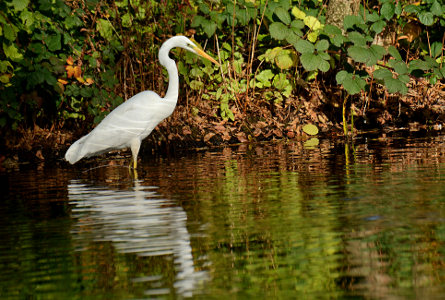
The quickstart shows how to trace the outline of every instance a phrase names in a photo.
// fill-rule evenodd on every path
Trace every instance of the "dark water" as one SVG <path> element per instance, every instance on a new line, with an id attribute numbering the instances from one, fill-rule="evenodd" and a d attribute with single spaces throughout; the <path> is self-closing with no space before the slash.
<path id="1" fill-rule="evenodd" d="M 0 239 L 0 299 L 133 299 L 156 298 L 251 299 L 443 299 L 445 292 L 445 136 L 425 139 L 359 139 L 352 145 L 326 140 L 311 145 L 298 142 L 234 147 L 184 155 L 143 157 L 136 181 L 125 168 L 118 165 L 95 167 L 109 162 L 89 162 L 73 166 L 62 163 L 54 165 L 20 166 L 20 170 L 1 172 Z"/>

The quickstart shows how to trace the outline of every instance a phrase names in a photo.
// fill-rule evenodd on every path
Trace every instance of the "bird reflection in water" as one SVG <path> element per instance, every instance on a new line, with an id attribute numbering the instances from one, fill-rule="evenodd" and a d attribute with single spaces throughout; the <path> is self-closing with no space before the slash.
<path id="1" fill-rule="evenodd" d="M 91 242 L 98 242 L 111 241 L 115 249 L 121 253 L 130 253 L 142 257 L 158 257 L 162 260 L 169 256 L 173 259 L 175 274 L 173 290 L 175 294 L 187 297 L 191 297 L 198 284 L 206 280 L 208 276 L 207 272 L 195 270 L 189 233 L 186 226 L 187 216 L 182 207 L 176 205 L 173 201 L 163 198 L 155 191 L 157 187 L 143 186 L 141 181 L 135 180 L 133 188 L 124 190 L 117 190 L 102 186 L 97 186 L 83 183 L 79 180 L 72 180 L 68 186 L 69 200 L 72 207 L 73 218 L 78 220 L 72 232 L 77 244 L 83 249 Z M 134 278 L 135 281 L 143 281 L 143 278 Z M 149 289 L 146 294 L 150 294 Z"/>

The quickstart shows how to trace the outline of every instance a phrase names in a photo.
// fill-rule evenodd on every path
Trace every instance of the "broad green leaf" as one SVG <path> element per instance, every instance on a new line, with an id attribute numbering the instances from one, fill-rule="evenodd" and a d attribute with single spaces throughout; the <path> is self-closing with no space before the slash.
<path id="1" fill-rule="evenodd" d="M 394 59 L 398 60 L 402 60 L 402 58 L 399 52 L 395 46 L 392 45 L 388 47 L 388 52 Z"/>
<path id="2" fill-rule="evenodd" d="M 61 49 L 61 35 L 59 34 L 55 34 L 53 35 L 49 35 L 45 40 L 46 45 L 51 52 L 56 51 Z"/>
<path id="3" fill-rule="evenodd" d="M 14 41 L 16 39 L 17 35 L 17 33 L 18 29 L 14 26 L 11 24 L 5 24 L 3 27 L 3 33 L 5 38 L 10 41 Z"/>
<path id="4" fill-rule="evenodd" d="M 294 64 L 294 60 L 293 60 L 291 51 L 289 50 L 283 50 L 279 52 L 275 59 L 275 61 L 277 65 L 280 69 L 287 69 L 291 68 Z"/>
<path id="5" fill-rule="evenodd" d="M 401 61 L 399 61 L 395 63 L 394 67 L 394 71 L 399 74 L 407 74 L 408 70 L 408 68 L 405 62 Z"/>
<path id="6" fill-rule="evenodd" d="M 130 13 L 125 13 L 121 18 L 122 22 L 122 26 L 128 28 L 132 26 L 132 18 Z"/>
<path id="7" fill-rule="evenodd" d="M 358 46 L 365 46 L 366 44 L 366 40 L 364 36 L 360 33 L 356 31 L 353 31 L 348 33 L 348 37 L 351 42 Z"/>
<path id="8" fill-rule="evenodd" d="M 352 28 L 356 25 L 363 25 L 364 23 L 364 21 L 362 17 L 358 15 L 348 15 L 344 17 L 343 26 L 346 31 L 347 30 L 350 28 Z"/>
<path id="9" fill-rule="evenodd" d="M 217 24 L 216 23 L 211 21 L 206 21 L 202 26 L 204 32 L 206 33 L 207 37 L 212 37 L 214 34 L 217 28 Z"/>
<path id="10" fill-rule="evenodd" d="M 347 71 L 343 70 L 341 71 L 339 71 L 336 75 L 336 80 L 338 84 L 343 84 L 344 82 L 347 78 L 349 73 Z"/>
<path id="11" fill-rule="evenodd" d="M 368 11 L 366 10 L 365 14 L 366 18 L 366 21 L 369 22 L 373 23 L 378 21 L 380 18 L 380 17 L 377 12 L 373 11 L 372 14 Z"/>
<path id="12" fill-rule="evenodd" d="M 427 26 L 430 26 L 434 24 L 434 17 L 433 13 L 429 12 L 422 11 L 418 16 L 419 19 L 421 23 Z"/>
<path id="13" fill-rule="evenodd" d="M 379 80 L 383 80 L 387 78 L 392 78 L 393 76 L 392 72 L 390 70 L 382 68 L 383 69 L 378 69 L 373 72 L 374 79 L 375 78 Z"/>
<path id="14" fill-rule="evenodd" d="M 317 70 L 320 64 L 320 61 L 324 61 L 316 55 L 312 53 L 305 53 L 301 55 L 300 60 L 302 64 L 306 71 L 312 71 Z"/>
<path id="15" fill-rule="evenodd" d="M 405 12 L 408 13 L 414 13 L 416 14 L 420 12 L 420 7 L 419 7 L 415 5 L 407 5 L 404 9 Z"/>
<path id="16" fill-rule="evenodd" d="M 436 58 L 437 57 L 442 54 L 442 43 L 440 42 L 435 42 L 431 44 L 431 51 L 432 57 Z"/>
<path id="17" fill-rule="evenodd" d="M 399 80 L 406 84 L 408 84 L 410 80 L 410 77 L 407 75 L 399 75 L 398 78 Z"/>
<path id="18" fill-rule="evenodd" d="M 300 39 L 294 45 L 297 51 L 303 54 L 308 53 L 313 53 L 315 49 L 314 45 L 309 42 L 305 40 Z"/>
<path id="19" fill-rule="evenodd" d="M 83 22 L 75 15 L 71 15 L 66 18 L 64 23 L 67 29 L 70 29 L 79 26 L 83 25 Z"/>
<path id="20" fill-rule="evenodd" d="M 346 80 L 343 84 L 343 86 L 349 94 L 353 95 L 358 93 L 364 89 L 366 85 L 366 82 L 362 79 L 359 77 L 351 77 L 351 79 L 350 80 Z"/>
<path id="21" fill-rule="evenodd" d="M 329 42 L 326 40 L 325 39 L 318 41 L 315 45 L 315 47 L 317 51 L 324 51 L 328 49 L 329 47 Z"/>
<path id="22" fill-rule="evenodd" d="M 327 72 L 329 70 L 330 66 L 329 62 L 325 60 L 320 60 L 319 63 L 318 69 L 323 72 Z M 317 56 L 320 57 L 320 56 L 321 55 Z"/>
<path id="23" fill-rule="evenodd" d="M 98 30 L 99 34 L 108 41 L 112 39 L 113 34 L 112 25 L 109 20 L 103 19 L 98 19 L 97 23 L 96 24 L 96 30 Z"/>
<path id="24" fill-rule="evenodd" d="M 405 84 L 398 79 L 392 78 L 386 78 L 384 81 L 386 87 L 389 93 L 394 93 L 399 92 L 403 94 L 404 94 L 407 92 L 407 88 Z"/>
<path id="25" fill-rule="evenodd" d="M 21 11 L 25 9 L 28 5 L 29 4 L 29 0 L 12 0 L 11 4 L 14 8 L 17 11 Z"/>
<path id="26" fill-rule="evenodd" d="M 274 12 L 278 17 L 284 24 L 289 25 L 291 22 L 291 18 L 289 13 L 286 9 L 281 6 L 278 6 L 275 10 Z"/>
<path id="27" fill-rule="evenodd" d="M 386 25 L 386 22 L 382 20 L 380 20 L 371 25 L 371 30 L 373 30 L 376 34 L 380 34 L 378 33 L 382 32 Z"/>
<path id="28" fill-rule="evenodd" d="M 307 124 L 302 127 L 302 130 L 309 135 L 317 135 L 319 131 L 318 127 L 316 125 L 312 124 Z"/>
<path id="29" fill-rule="evenodd" d="M 278 40 L 282 40 L 286 38 L 289 33 L 289 31 L 290 29 L 284 24 L 280 22 L 275 22 L 270 25 L 269 30 L 272 37 L 273 38 Z"/>
<path id="30" fill-rule="evenodd" d="M 9 45 L 9 46 L 4 43 L 3 44 L 3 49 L 5 56 L 13 61 L 20 61 L 23 57 L 23 56 L 18 50 L 14 44 Z"/>
<path id="31" fill-rule="evenodd" d="M 342 33 L 341 29 L 336 26 L 330 25 L 331 24 L 326 24 L 323 29 L 323 32 L 329 36 L 342 35 Z"/>
<path id="32" fill-rule="evenodd" d="M 390 20 L 393 16 L 395 12 L 395 7 L 394 3 L 388 2 L 387 2 L 383 4 L 380 11 L 381 14 L 385 19 Z"/>
<path id="33" fill-rule="evenodd" d="M 353 46 L 349 47 L 348 49 L 348 53 L 351 58 L 358 62 L 364 63 L 369 66 L 372 66 L 376 64 L 378 60 L 382 59 L 383 55 L 387 52 L 386 51 L 383 46 L 373 45 L 370 47 L 353 45 Z"/>
<path id="34" fill-rule="evenodd" d="M 294 6 L 291 11 L 292 15 L 294 15 L 296 19 L 299 19 L 304 20 L 305 16 L 306 18 L 306 13 L 305 13 L 299 9 L 295 6 Z"/>
<path id="35" fill-rule="evenodd" d="M 431 5 L 431 13 L 436 16 L 441 16 L 443 12 L 442 7 L 437 0 L 436 0 L 433 3 L 432 7 Z"/>

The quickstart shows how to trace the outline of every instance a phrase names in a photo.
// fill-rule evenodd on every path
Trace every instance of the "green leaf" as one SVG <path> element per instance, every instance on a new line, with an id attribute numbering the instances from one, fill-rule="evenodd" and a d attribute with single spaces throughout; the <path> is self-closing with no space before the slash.
<path id="1" fill-rule="evenodd" d="M 407 5 L 404 9 L 405 12 L 408 13 L 414 13 L 416 14 L 420 12 L 420 8 L 418 6 L 414 5 Z"/>
<path id="2" fill-rule="evenodd" d="M 395 13 L 395 7 L 394 3 L 390 2 L 387 2 L 383 4 L 380 11 L 381 14 L 385 19 L 390 20 L 393 16 Z"/>
<path id="3" fill-rule="evenodd" d="M 378 60 L 382 59 L 383 55 L 387 52 L 386 51 L 383 46 L 373 45 L 370 47 L 353 45 L 353 46 L 349 47 L 348 50 L 348 55 L 353 59 L 358 62 L 364 63 L 369 66 L 372 66 L 376 64 Z"/>
<path id="4" fill-rule="evenodd" d="M 378 69 L 373 72 L 374 79 L 375 78 L 379 80 L 383 80 L 388 78 L 392 78 L 393 76 L 392 72 L 390 70 L 381 68 L 383 69 Z"/>
<path id="5" fill-rule="evenodd" d="M 398 78 L 399 80 L 406 84 L 408 84 L 410 80 L 410 77 L 407 75 L 399 75 Z"/>
<path id="6" fill-rule="evenodd" d="M 294 58 L 293 60 L 291 51 L 287 50 L 283 50 L 278 53 L 279 54 L 275 57 L 275 61 L 277 65 L 280 69 L 287 69 L 291 68 L 294 64 Z"/>
<path id="7" fill-rule="evenodd" d="M 320 61 L 324 61 L 316 55 L 312 53 L 303 53 L 300 58 L 300 60 L 302 64 L 306 71 L 312 71 L 317 70 L 320 64 Z"/>
<path id="8" fill-rule="evenodd" d="M 315 45 L 316 50 L 319 51 L 326 51 L 329 47 L 329 42 L 327 40 L 323 39 L 323 40 L 318 41 Z"/>
<path id="9" fill-rule="evenodd" d="M 339 71 L 336 75 L 336 80 L 338 84 L 343 84 L 344 82 L 347 78 L 349 73 L 347 71 L 343 70 L 341 71 Z"/>
<path id="10" fill-rule="evenodd" d="M 364 24 L 364 21 L 362 17 L 358 15 L 348 15 L 344 17 L 343 26 L 346 31 L 347 30 L 350 28 L 352 28 L 356 25 L 360 25 Z"/>
<path id="11" fill-rule="evenodd" d="M 284 24 L 289 25 L 291 22 L 291 18 L 289 13 L 286 9 L 281 6 L 278 6 L 274 11 L 274 12 L 278 17 Z"/>
<path id="12" fill-rule="evenodd" d="M 431 44 L 431 51 L 432 57 L 436 58 L 442 54 L 442 43 L 440 42 L 435 42 Z"/>
<path id="13" fill-rule="evenodd" d="M 57 33 L 58 34 L 53 35 L 49 35 L 45 40 L 45 42 L 49 50 L 53 52 L 61 49 L 61 35 Z"/>
<path id="14" fill-rule="evenodd" d="M 349 94 L 353 95 L 358 93 L 365 88 L 366 84 L 366 81 L 361 78 L 360 77 L 347 72 L 347 71 L 343 70 L 339 72 L 338 72 L 336 76 L 337 83 L 342 85 Z"/>
<path id="15" fill-rule="evenodd" d="M 407 90 L 407 88 L 405 84 L 398 79 L 392 78 L 386 78 L 384 81 L 386 87 L 389 93 L 394 93 L 399 92 L 403 94 L 406 94 Z"/>
<path id="16" fill-rule="evenodd" d="M 3 49 L 5 56 L 13 61 L 17 62 L 21 60 L 23 57 L 23 56 L 18 50 L 14 44 L 9 45 L 9 46 L 4 43 L 3 44 Z"/>
<path id="17" fill-rule="evenodd" d="M 373 23 L 378 21 L 380 18 L 380 17 L 377 12 L 373 11 L 372 15 L 370 12 L 366 10 L 365 14 L 366 16 L 366 21 L 369 22 Z"/>
<path id="18" fill-rule="evenodd" d="M 269 30 L 272 37 L 273 38 L 278 40 L 282 40 L 286 38 L 289 33 L 289 29 L 287 26 L 280 22 L 275 22 L 270 25 Z"/>
<path id="19" fill-rule="evenodd" d="M 399 52 L 395 46 L 392 45 L 388 47 L 388 53 L 397 60 L 402 60 L 402 58 Z"/>
<path id="20" fill-rule="evenodd" d="M 11 24 L 5 24 L 3 28 L 3 33 L 6 39 L 10 41 L 14 41 L 16 39 L 17 35 L 17 28 Z"/>
<path id="21" fill-rule="evenodd" d="M 318 69 L 323 72 L 327 72 L 329 70 L 330 66 L 329 62 L 325 60 L 320 60 L 319 63 Z"/>
<path id="22" fill-rule="evenodd" d="M 96 29 L 102 37 L 109 41 L 112 39 L 113 33 L 112 29 L 112 25 L 109 20 L 103 19 L 99 19 L 96 24 Z"/>
<path id="23" fill-rule="evenodd" d="M 359 77 L 351 77 L 351 80 L 346 80 L 343 84 L 344 87 L 349 94 L 352 95 L 359 93 L 361 93 L 359 92 L 365 89 L 366 83 L 364 80 Z"/>
<path id="24" fill-rule="evenodd" d="M 318 127 L 315 125 L 311 124 L 307 124 L 302 127 L 302 130 L 309 135 L 317 135 L 319 131 Z"/>
<path id="25" fill-rule="evenodd" d="M 29 4 L 29 0 L 12 0 L 11 5 L 14 7 L 15 11 L 21 11 L 25 9 L 28 5 Z"/>
<path id="26" fill-rule="evenodd" d="M 421 70 L 426 71 L 430 69 L 430 68 L 426 62 L 422 60 L 414 60 L 409 63 L 409 69 L 411 73 L 414 70 Z"/>
<path id="27" fill-rule="evenodd" d="M 430 26 L 434 24 L 434 17 L 433 13 L 429 12 L 422 11 L 418 16 L 419 19 L 421 23 L 427 26 Z"/>
<path id="28" fill-rule="evenodd" d="M 408 70 L 408 67 L 405 62 L 401 61 L 399 61 L 395 63 L 394 67 L 394 71 L 399 74 L 407 74 Z"/>
<path id="29" fill-rule="evenodd" d="M 386 22 L 382 20 L 380 20 L 371 25 L 371 30 L 373 30 L 376 34 L 380 34 L 378 33 L 382 32 L 386 25 Z"/>
<path id="30" fill-rule="evenodd" d="M 297 51 L 303 54 L 310 53 L 312 54 L 313 53 L 315 49 L 314 45 L 309 42 L 301 39 L 297 41 L 294 46 Z"/>
<path id="31" fill-rule="evenodd" d="M 441 16 L 443 12 L 442 7 L 437 0 L 435 0 L 432 5 L 430 10 L 433 15 L 437 16 Z"/>
<path id="32" fill-rule="evenodd" d="M 351 31 L 353 32 L 349 32 L 348 35 L 349 40 L 355 44 L 353 45 L 361 46 L 365 46 L 366 44 L 366 40 L 364 36 L 360 33 L 356 31 Z"/>

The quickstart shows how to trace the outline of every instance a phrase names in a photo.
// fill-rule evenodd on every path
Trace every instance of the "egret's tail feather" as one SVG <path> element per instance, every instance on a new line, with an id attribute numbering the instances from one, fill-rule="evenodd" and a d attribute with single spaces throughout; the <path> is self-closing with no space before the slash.
<path id="1" fill-rule="evenodd" d="M 80 139 L 70 146 L 65 155 L 65 159 L 70 163 L 73 164 L 75 163 L 84 157 L 82 149 L 84 141 L 84 140 L 86 137 L 85 135 L 84 137 Z"/>

